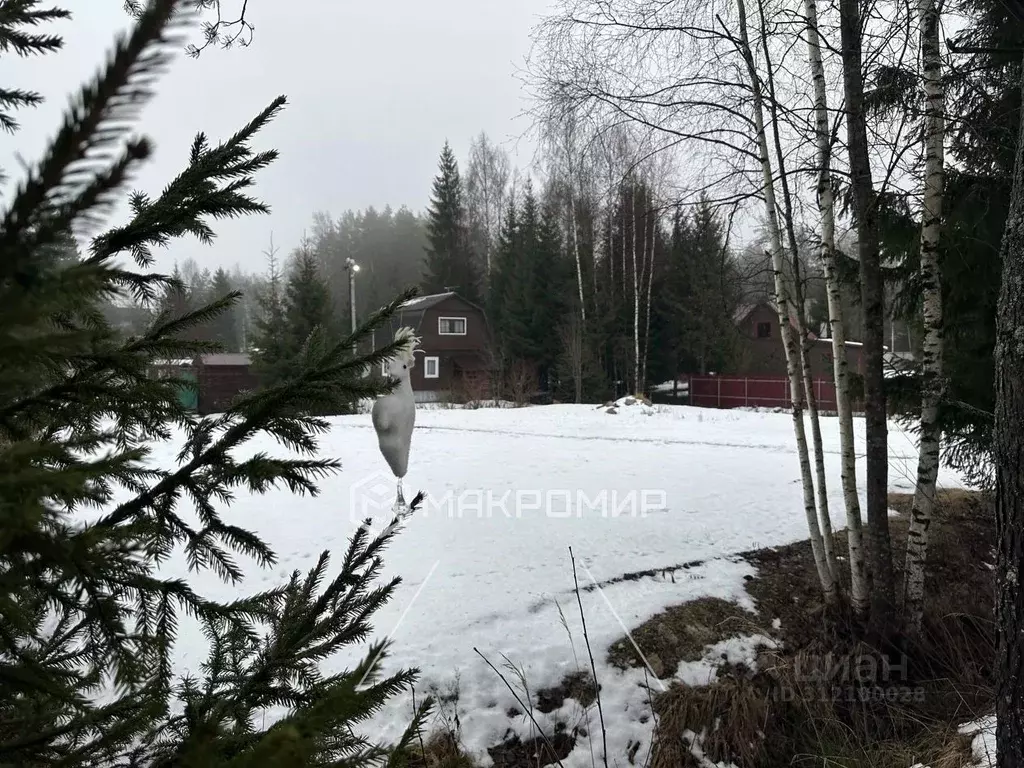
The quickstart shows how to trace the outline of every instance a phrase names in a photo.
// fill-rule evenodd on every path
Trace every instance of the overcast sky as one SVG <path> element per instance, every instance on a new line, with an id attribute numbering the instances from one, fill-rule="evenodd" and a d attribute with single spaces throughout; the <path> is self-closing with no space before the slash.
<path id="1" fill-rule="evenodd" d="M 281 93 L 290 101 L 283 113 L 257 137 L 256 147 L 279 149 L 280 159 L 258 176 L 257 195 L 273 206 L 271 215 L 218 223 L 216 244 L 206 248 L 193 239 L 180 240 L 158 255 L 160 269 L 190 256 L 208 267 L 241 265 L 243 269 L 261 271 L 270 234 L 283 253 L 295 246 L 317 209 L 337 216 L 347 209 L 407 205 L 417 211 L 425 208 L 441 147 L 448 138 L 462 162 L 471 138 L 482 130 L 509 150 L 516 165 L 527 167 L 533 147 L 518 140 L 530 125 L 518 116 L 525 105 L 514 71 L 529 51 L 529 32 L 548 5 L 548 0 L 249 0 L 247 16 L 256 29 L 252 46 L 226 51 L 207 49 L 197 61 L 180 55 L 160 84 L 157 98 L 146 108 L 140 127 L 155 142 L 156 152 L 131 186 L 154 194 L 184 166 L 194 133 L 204 130 L 213 141 L 229 136 Z M 51 26 L 66 38 L 63 52 L 27 60 L 4 59 L 5 82 L 40 91 L 48 100 L 42 107 L 17 113 L 22 129 L 12 137 L 3 134 L 0 165 L 19 178 L 17 156 L 34 163 L 56 129 L 68 95 L 97 70 L 117 31 L 130 25 L 121 0 L 90 0 L 62 5 L 78 9 L 73 20 Z M 224 0 L 227 17 L 241 0 Z"/>

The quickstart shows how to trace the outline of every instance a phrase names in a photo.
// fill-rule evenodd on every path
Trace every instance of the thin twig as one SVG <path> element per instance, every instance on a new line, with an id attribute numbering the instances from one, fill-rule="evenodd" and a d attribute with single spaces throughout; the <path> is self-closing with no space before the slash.
<path id="1" fill-rule="evenodd" d="M 608 760 L 607 737 L 600 691 L 600 687 L 596 671 L 596 667 L 587 630 L 584 612 L 581 599 L 574 556 L 570 545 L 569 549 L 576 594 L 580 612 L 584 639 L 588 653 L 594 682 L 596 699 L 602 732 L 603 760 L 605 768 L 608 768 Z"/>
<path id="2" fill-rule="evenodd" d="M 654 741 L 657 733 L 658 723 L 658 718 L 655 711 L 654 699 L 654 695 L 650 685 L 650 680 L 646 666 L 643 667 L 645 679 L 645 685 L 648 695 L 648 702 L 651 707 L 651 716 L 653 723 L 652 733 L 646 757 L 643 764 L 643 768 L 650 768 L 653 751 Z"/>
<path id="3" fill-rule="evenodd" d="M 554 748 L 550 741 L 534 717 L 530 708 L 524 703 L 506 678 L 482 653 L 475 645 L 473 649 L 498 676 L 512 694 L 522 709 L 529 717 L 547 746 L 551 752 L 551 756 L 555 758 L 555 762 L 562 768 L 565 768 L 561 760 L 557 758 Z"/>
<path id="4" fill-rule="evenodd" d="M 421 749 L 421 752 L 424 762 L 426 762 L 427 756 L 423 737 L 422 728 L 417 729 L 417 733 Z M 412 702 L 414 717 L 418 710 L 415 697 L 415 686 L 413 683 L 411 687 Z"/>

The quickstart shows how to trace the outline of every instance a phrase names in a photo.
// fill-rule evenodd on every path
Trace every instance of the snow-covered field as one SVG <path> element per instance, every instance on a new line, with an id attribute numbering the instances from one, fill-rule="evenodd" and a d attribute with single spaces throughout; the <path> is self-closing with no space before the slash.
<path id="1" fill-rule="evenodd" d="M 418 666 L 422 671 L 420 698 L 432 683 L 445 690 L 458 679 L 458 712 L 466 745 L 481 759 L 511 728 L 528 737 L 529 721 L 507 716 L 515 698 L 473 649 L 502 669 L 505 657 L 523 670 L 532 691 L 557 683 L 567 672 L 588 667 L 568 550 L 575 554 L 581 588 L 596 582 L 604 588 L 583 593 L 583 605 L 600 681 L 611 763 L 623 765 L 630 741 L 640 741 L 639 762 L 649 749 L 652 726 L 645 687 L 665 684 L 637 670 L 621 673 L 604 663 L 606 648 L 628 630 L 668 606 L 704 595 L 731 599 L 753 609 L 743 581 L 754 569 L 732 554 L 807 538 L 791 418 L 784 414 L 709 410 L 684 407 L 622 407 L 614 415 L 592 406 L 557 405 L 519 409 L 420 409 L 405 494 L 422 489 L 430 496 L 424 509 L 410 520 L 387 554 L 388 573 L 404 577 L 395 600 L 378 615 L 376 630 L 396 643 L 387 667 Z M 253 564 L 249 592 L 284 580 L 294 568 L 309 568 L 323 549 L 343 550 L 359 519 L 369 513 L 386 523 L 395 488 L 377 446 L 368 414 L 339 418 L 322 442 L 323 453 L 342 458 L 345 471 L 325 481 L 319 499 L 296 497 L 284 491 L 238 500 L 224 517 L 260 533 L 281 557 L 276 572 L 260 572 Z M 915 463 L 913 438 L 892 425 L 890 435 L 890 485 L 895 490 L 911 490 Z M 833 524 L 842 528 L 844 514 L 839 486 L 838 428 L 835 419 L 822 420 Z M 408 720 L 411 703 L 404 699 L 370 724 L 373 735 L 396 738 Z M 177 650 L 182 671 L 197 670 L 207 650 L 202 637 L 183 628 Z M 622 575 L 700 560 L 705 564 L 674 574 L 615 582 Z M 537 717 L 543 727 L 588 717 L 569 703 L 565 709 Z M 226 598 L 236 592 L 208 574 L 196 585 L 201 593 Z M 583 740 L 565 765 L 591 765 L 591 747 Z M 173 462 L 173 445 L 158 449 L 159 461 Z M 250 446 L 276 454 L 282 450 L 269 441 Z M 943 486 L 958 484 L 948 473 L 939 477 Z M 172 561 L 167 567 L 185 573 L 183 561 Z M 692 666 L 678 673 L 689 679 L 696 673 Z M 854 426 L 863 445 L 863 421 Z M 347 667 L 354 656 L 336 660 Z"/>

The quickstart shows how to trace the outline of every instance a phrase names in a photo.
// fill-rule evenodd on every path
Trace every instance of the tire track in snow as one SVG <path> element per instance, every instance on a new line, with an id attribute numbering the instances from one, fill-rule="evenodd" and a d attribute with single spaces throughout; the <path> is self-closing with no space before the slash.
<path id="1" fill-rule="evenodd" d="M 466 433 L 479 433 L 509 437 L 558 439 L 562 440 L 612 442 L 618 443 L 625 442 L 659 445 L 690 445 L 698 447 L 718 447 L 744 449 L 794 455 L 797 453 L 796 448 L 778 444 L 737 443 L 721 441 L 702 441 L 667 438 L 643 438 L 627 436 L 571 435 L 507 430 L 441 426 L 416 425 L 416 431 L 442 431 Z M 917 460 L 917 455 L 891 455 L 889 460 Z M 827 455 L 841 456 L 840 450 L 827 449 L 822 452 Z M 373 425 L 349 424 L 345 427 L 370 429 Z M 857 453 L 857 458 L 862 460 L 867 454 Z"/>

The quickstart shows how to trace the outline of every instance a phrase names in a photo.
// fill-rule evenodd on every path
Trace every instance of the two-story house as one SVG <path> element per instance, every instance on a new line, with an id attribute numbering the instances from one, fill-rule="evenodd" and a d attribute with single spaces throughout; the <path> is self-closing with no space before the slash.
<path id="1" fill-rule="evenodd" d="M 418 402 L 438 401 L 450 395 L 483 398 L 491 396 L 491 376 L 496 367 L 493 355 L 493 337 L 484 309 L 452 292 L 417 297 L 405 303 L 391 320 L 392 334 L 404 326 L 413 327 L 420 341 L 411 375 L 411 383 Z"/>

